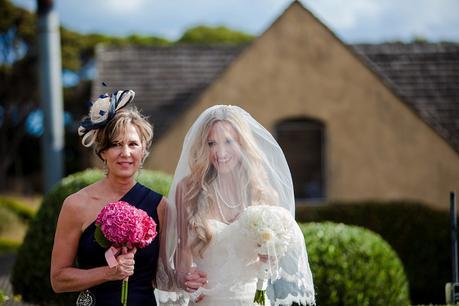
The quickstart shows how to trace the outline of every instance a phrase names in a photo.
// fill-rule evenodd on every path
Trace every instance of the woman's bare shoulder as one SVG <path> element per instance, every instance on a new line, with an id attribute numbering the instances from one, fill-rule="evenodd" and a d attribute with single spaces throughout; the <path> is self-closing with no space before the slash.
<path id="1" fill-rule="evenodd" d="M 94 197 L 94 191 L 97 186 L 97 182 L 83 188 L 76 192 L 71 194 L 65 198 L 64 202 L 63 203 L 63 208 L 69 209 L 72 210 L 81 208 L 87 205 L 87 203 L 91 201 Z"/>

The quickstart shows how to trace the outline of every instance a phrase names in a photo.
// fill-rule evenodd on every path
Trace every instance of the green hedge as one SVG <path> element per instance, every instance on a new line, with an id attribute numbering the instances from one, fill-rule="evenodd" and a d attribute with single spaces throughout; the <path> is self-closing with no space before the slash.
<path id="1" fill-rule="evenodd" d="M 0 254 L 6 253 L 9 252 L 13 252 L 17 251 L 21 244 L 22 243 L 18 241 L 5 238 L 0 238 Z"/>
<path id="2" fill-rule="evenodd" d="M 449 225 L 450 221 L 448 212 L 434 210 L 421 203 L 403 202 L 392 202 L 388 203 L 376 202 L 366 202 L 362 203 L 337 203 L 314 207 L 310 206 L 297 206 L 296 217 L 299 222 L 314 222 L 329 221 L 361 226 L 369 229 L 381 235 L 392 247 L 396 251 L 404 266 L 410 285 L 410 296 L 413 304 L 441 304 L 445 303 L 444 288 L 445 284 L 451 280 L 450 239 Z"/>
<path id="3" fill-rule="evenodd" d="M 326 306 L 354 305 L 365 306 L 385 306 L 390 305 L 405 306 L 410 305 L 407 279 L 401 262 L 394 250 L 378 235 L 366 229 L 359 227 L 327 222 L 325 223 L 318 223 L 300 224 L 307 247 L 309 260 L 315 284 L 317 305 Z"/>
<path id="4" fill-rule="evenodd" d="M 94 182 L 102 178 L 104 174 L 98 170 L 88 170 L 71 175 L 63 179 L 44 197 L 43 202 L 35 217 L 30 224 L 24 241 L 18 252 L 11 279 L 14 292 L 22 295 L 23 300 L 42 305 L 74 305 L 75 301 L 75 294 L 55 294 L 52 290 L 49 279 L 51 254 L 56 223 L 63 200 L 69 195 Z M 145 170 L 142 170 L 141 174 L 138 179 L 143 184 L 162 194 L 166 194 L 172 179 L 170 176 L 163 173 Z"/>
<path id="5" fill-rule="evenodd" d="M 0 207 L 4 207 L 10 210 L 20 217 L 22 220 L 26 221 L 30 221 L 35 215 L 35 210 L 28 206 L 24 203 L 18 200 L 10 198 L 4 197 L 0 197 Z"/>
<path id="6" fill-rule="evenodd" d="M 2 206 L 0 206 L 0 235 L 4 235 L 10 228 L 16 226 L 21 223 L 20 219 L 14 212 L 7 208 Z"/>

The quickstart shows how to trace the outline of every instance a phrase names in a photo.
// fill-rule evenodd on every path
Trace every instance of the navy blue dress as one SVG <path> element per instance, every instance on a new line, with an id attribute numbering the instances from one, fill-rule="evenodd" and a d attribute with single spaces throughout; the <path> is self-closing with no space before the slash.
<path id="1" fill-rule="evenodd" d="M 152 280 L 156 272 L 157 264 L 159 253 L 159 234 L 149 246 L 142 249 L 138 249 L 135 255 L 135 267 L 134 274 L 129 277 L 128 294 L 128 306 L 156 306 L 154 294 L 154 290 L 152 286 Z M 104 256 L 106 249 L 102 248 L 94 239 L 95 224 L 94 222 L 85 229 L 80 238 L 77 254 L 77 263 L 79 268 L 84 269 L 88 269 L 108 265 Z M 137 182 L 120 200 L 125 201 L 136 207 L 146 211 L 154 220 L 157 225 L 157 230 L 159 233 L 159 221 L 157 213 L 157 207 L 163 196 Z M 120 306 L 122 280 L 105 282 L 89 289 L 95 296 L 97 306 Z"/>

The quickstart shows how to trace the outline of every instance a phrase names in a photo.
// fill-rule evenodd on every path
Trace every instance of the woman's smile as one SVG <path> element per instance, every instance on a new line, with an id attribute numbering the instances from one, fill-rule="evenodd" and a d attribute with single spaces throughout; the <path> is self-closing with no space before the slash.
<path id="1" fill-rule="evenodd" d="M 209 159 L 217 171 L 222 174 L 227 173 L 233 170 L 240 160 L 241 151 L 238 139 L 238 135 L 236 131 L 229 122 L 219 121 L 214 124 L 210 130 L 207 141 L 208 141 L 209 151 Z"/>

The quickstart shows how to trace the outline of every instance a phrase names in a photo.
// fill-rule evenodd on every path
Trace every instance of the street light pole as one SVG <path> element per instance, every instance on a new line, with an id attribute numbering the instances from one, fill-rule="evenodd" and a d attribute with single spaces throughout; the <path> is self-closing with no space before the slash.
<path id="1" fill-rule="evenodd" d="M 48 192 L 54 184 L 60 180 L 63 174 L 64 123 L 63 117 L 62 73 L 59 22 L 58 15 L 54 8 L 53 0 L 37 0 L 38 28 L 38 45 L 39 69 L 40 101 L 44 114 L 44 134 L 42 138 L 42 147 L 43 183 L 44 193 Z"/>

